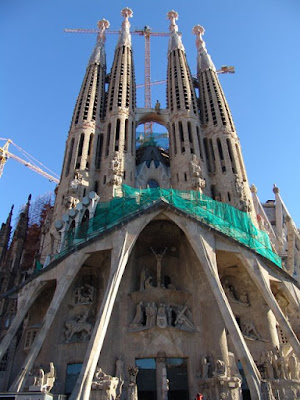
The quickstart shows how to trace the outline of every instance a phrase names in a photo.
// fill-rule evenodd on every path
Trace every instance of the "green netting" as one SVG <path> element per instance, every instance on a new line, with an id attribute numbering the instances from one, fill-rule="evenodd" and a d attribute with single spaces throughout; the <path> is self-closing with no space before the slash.
<path id="1" fill-rule="evenodd" d="M 69 231 L 66 238 L 65 245 L 65 252 L 75 245 L 81 243 L 94 236 L 132 217 L 135 213 L 147 208 L 152 204 L 161 199 L 179 209 L 191 215 L 196 219 L 208 225 L 252 249 L 281 267 L 281 258 L 273 252 L 270 243 L 269 237 L 266 232 L 261 231 L 254 226 L 249 215 L 227 204 L 216 201 L 207 196 L 194 191 L 182 191 L 170 189 L 150 188 L 141 190 L 124 185 L 122 187 L 122 196 L 113 198 L 110 202 L 98 204 L 94 217 L 88 221 L 82 223 L 76 231 Z"/>

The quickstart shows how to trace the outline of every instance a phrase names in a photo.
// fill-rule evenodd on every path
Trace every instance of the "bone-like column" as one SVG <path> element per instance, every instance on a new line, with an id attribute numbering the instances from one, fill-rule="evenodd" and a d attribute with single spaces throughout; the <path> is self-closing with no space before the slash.
<path id="1" fill-rule="evenodd" d="M 18 309 L 17 313 L 10 326 L 8 331 L 3 339 L 1 343 L 0 352 L 0 361 L 6 352 L 17 332 L 27 313 L 34 302 L 40 293 L 42 289 L 46 284 L 46 282 L 42 282 L 33 282 L 29 288 L 26 296 L 22 299 L 18 305 Z"/>
<path id="2" fill-rule="evenodd" d="M 66 260 L 66 268 L 64 273 L 58 281 L 56 289 L 49 307 L 42 323 L 42 327 L 37 335 L 25 360 L 18 376 L 12 384 L 9 391 L 18 392 L 23 389 L 28 374 L 32 369 L 43 344 L 48 334 L 50 328 L 58 310 L 69 288 L 81 266 L 84 261 L 89 255 L 83 254 L 79 258 L 77 253 L 75 253 Z"/>
<path id="3" fill-rule="evenodd" d="M 123 274 L 130 254 L 137 237 L 137 231 L 135 234 L 127 229 L 118 231 L 113 241 L 114 245 L 111 255 L 111 270 L 106 289 L 100 309 L 99 309 L 96 321 L 86 353 L 82 368 L 70 398 L 70 400 L 85 400 L 89 398 L 90 394 L 92 381 L 97 364 L 106 334 L 115 301 Z"/>
<path id="4" fill-rule="evenodd" d="M 241 362 L 246 375 L 248 384 L 251 394 L 251 398 L 256 399 L 261 399 L 261 391 L 260 374 L 255 364 L 251 354 L 246 344 L 242 334 L 239 328 L 224 291 L 219 278 L 217 267 L 216 257 L 214 245 L 214 239 L 213 235 L 204 231 L 199 234 L 199 228 L 195 224 L 189 223 L 184 228 L 188 238 L 202 266 L 218 305 L 226 326 L 231 338 L 237 354 Z"/>
<path id="5" fill-rule="evenodd" d="M 300 344 L 288 321 L 286 319 L 271 290 L 270 286 L 265 276 L 267 268 L 263 268 L 262 262 L 255 257 L 251 257 L 251 260 L 242 250 L 244 257 L 243 255 L 243 260 L 246 266 L 248 272 L 251 277 L 259 289 L 266 302 L 270 308 L 273 312 L 278 323 L 293 349 L 299 360 L 300 358 Z"/>

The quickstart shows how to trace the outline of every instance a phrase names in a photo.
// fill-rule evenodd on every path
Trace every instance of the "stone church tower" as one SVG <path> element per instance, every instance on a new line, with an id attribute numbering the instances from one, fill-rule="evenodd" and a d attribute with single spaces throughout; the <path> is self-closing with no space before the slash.
<path id="1" fill-rule="evenodd" d="M 24 209 L 13 237 L 10 242 L 12 210 L 0 231 L 0 272 L 2 292 L 0 302 L 0 398 L 36 399 L 105 400 L 193 400 L 199 392 L 204 400 L 277 399 L 300 399 L 300 334 L 299 315 L 300 293 L 300 235 L 279 193 L 279 188 L 274 187 L 275 200 L 260 203 L 254 184 L 250 190 L 239 142 L 230 110 L 219 81 L 216 69 L 207 51 L 202 37 L 204 30 L 199 24 L 192 29 L 196 36 L 197 78 L 192 77 L 176 21 L 179 15 L 173 10 L 169 12 L 169 44 L 166 50 L 167 68 L 167 108 L 137 108 L 134 62 L 129 19 L 133 14 L 131 9 L 125 7 L 121 13 L 123 20 L 110 72 L 106 70 L 105 33 L 110 23 L 104 19 L 100 20 L 97 42 L 89 61 L 76 104 L 67 141 L 60 183 L 57 188 L 54 208 L 48 207 L 39 226 L 31 226 L 28 217 L 30 202 Z M 157 122 L 168 130 L 169 148 L 164 150 L 152 141 L 136 147 L 136 128 L 146 122 Z"/>

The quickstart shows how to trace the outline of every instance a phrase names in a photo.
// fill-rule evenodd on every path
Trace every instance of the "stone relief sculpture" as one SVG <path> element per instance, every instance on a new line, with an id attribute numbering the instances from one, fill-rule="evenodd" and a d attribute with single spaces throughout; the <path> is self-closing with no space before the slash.
<path id="1" fill-rule="evenodd" d="M 262 353 L 261 359 L 260 359 L 263 370 L 263 374 L 266 380 L 282 379 L 287 380 L 300 380 L 300 375 L 299 362 L 297 358 L 293 352 L 289 357 L 285 357 L 281 350 L 276 349 L 275 351 L 270 350 Z"/>
<path id="2" fill-rule="evenodd" d="M 213 373 L 213 375 L 217 376 L 221 376 L 226 377 L 227 375 L 227 369 L 226 365 L 224 361 L 218 359 L 216 362 L 216 369 Z"/>
<path id="3" fill-rule="evenodd" d="M 122 159 L 120 156 L 118 151 L 116 151 L 113 160 L 111 161 L 110 172 L 111 177 L 109 181 L 110 184 L 113 185 L 120 186 L 122 183 Z"/>
<path id="4" fill-rule="evenodd" d="M 118 359 L 116 362 L 116 376 L 119 380 L 116 391 L 117 395 L 116 399 L 120 399 L 122 395 L 123 387 L 125 380 L 125 372 L 124 363 L 122 359 Z"/>
<path id="5" fill-rule="evenodd" d="M 153 287 L 153 279 L 151 274 L 150 273 L 148 268 L 144 268 L 141 274 L 140 279 L 140 290 L 148 289 Z"/>
<path id="6" fill-rule="evenodd" d="M 127 399 L 130 400 L 138 400 L 138 396 L 136 380 L 139 369 L 136 367 L 129 366 L 128 369 L 129 376 L 128 393 Z"/>
<path id="7" fill-rule="evenodd" d="M 203 356 L 202 358 L 201 356 L 201 378 L 203 379 L 207 379 L 208 377 L 210 363 L 208 361 L 207 357 Z"/>
<path id="8" fill-rule="evenodd" d="M 252 340 L 257 340 L 266 341 L 264 340 L 263 340 L 257 331 L 253 322 L 251 321 L 244 321 L 242 324 L 241 328 L 242 334 L 243 334 L 245 338 Z"/>
<path id="9" fill-rule="evenodd" d="M 66 343 L 70 342 L 75 334 L 76 334 L 77 338 L 77 341 L 83 341 L 89 338 L 91 334 L 93 326 L 91 323 L 87 322 L 88 312 L 87 310 L 76 316 L 75 319 L 67 320 L 65 323 L 65 329 L 64 333 L 65 337 L 65 341 Z"/>
<path id="10" fill-rule="evenodd" d="M 83 183 L 82 182 L 83 177 L 79 172 L 75 172 L 74 177 L 74 178 L 70 183 L 70 188 L 73 194 L 74 192 L 74 194 L 78 193 L 79 186 Z"/>
<path id="11" fill-rule="evenodd" d="M 33 385 L 29 386 L 29 391 L 37 392 L 49 393 L 53 387 L 54 386 L 55 378 L 55 368 L 53 362 L 49 362 L 49 372 L 45 373 L 42 367 L 38 368 L 33 375 L 34 377 Z"/>
<path id="12" fill-rule="evenodd" d="M 162 259 L 163 257 L 166 252 L 167 248 L 165 248 L 163 252 L 161 254 L 157 252 L 156 253 L 152 247 L 151 249 L 152 251 L 155 256 L 157 263 L 156 267 L 157 271 L 157 287 L 161 287 L 163 286 L 161 282 L 161 275 L 162 263 L 161 265 Z"/>
<path id="13" fill-rule="evenodd" d="M 155 326 L 162 328 L 172 327 L 189 332 L 193 332 L 197 330 L 192 321 L 192 314 L 188 306 L 159 303 L 158 305 L 154 302 L 146 302 L 140 301 L 136 306 L 136 312 L 134 317 L 129 326 L 129 331 L 139 331 L 153 328 Z"/>
<path id="14" fill-rule="evenodd" d="M 233 285 L 226 279 L 225 281 L 224 279 L 223 287 L 226 295 L 229 300 L 235 303 L 245 306 L 250 306 L 248 295 L 246 292 L 242 292 L 239 296 L 237 293 Z"/>
<path id="15" fill-rule="evenodd" d="M 191 174 L 193 178 L 193 185 L 196 190 L 201 190 L 205 188 L 206 184 L 205 178 L 204 180 L 202 174 L 202 173 L 200 165 L 200 162 L 195 154 L 193 154 L 191 162 L 190 161 Z"/>
<path id="16" fill-rule="evenodd" d="M 119 382 L 119 378 L 108 375 L 99 367 L 97 367 L 94 376 L 91 386 L 92 390 L 96 390 L 100 392 L 99 393 L 97 397 L 100 400 L 116 400 L 117 398 L 117 389 Z"/>
<path id="17" fill-rule="evenodd" d="M 94 301 L 95 291 L 95 287 L 92 286 L 92 285 L 85 283 L 85 284 L 79 287 L 75 290 L 75 304 L 92 304 Z"/>

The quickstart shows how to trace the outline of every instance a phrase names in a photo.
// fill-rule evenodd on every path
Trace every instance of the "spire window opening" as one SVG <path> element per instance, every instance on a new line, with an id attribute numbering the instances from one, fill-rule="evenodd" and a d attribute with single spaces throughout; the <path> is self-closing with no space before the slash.
<path id="1" fill-rule="evenodd" d="M 70 144 L 68 158 L 66 168 L 65 176 L 69 176 L 68 175 L 70 171 L 70 167 L 73 153 L 74 143 L 74 138 L 72 138 Z"/>
<path id="2" fill-rule="evenodd" d="M 185 152 L 184 139 L 183 126 L 181 121 L 180 120 L 178 124 L 179 128 L 179 135 L 181 146 L 181 153 L 184 153 Z"/>
<path id="3" fill-rule="evenodd" d="M 102 153 L 103 139 L 103 134 L 99 134 L 101 135 L 98 135 L 97 140 L 96 149 L 95 166 L 96 169 L 100 169 L 101 157 Z"/>
<path id="4" fill-rule="evenodd" d="M 132 126 L 131 139 L 131 154 L 134 155 L 135 143 L 135 135 L 136 135 L 135 131 L 135 127 L 134 122 L 132 122 Z"/>
<path id="5" fill-rule="evenodd" d="M 174 150 L 174 154 L 177 154 L 177 150 L 176 135 L 175 129 L 175 125 L 173 122 L 172 126 L 173 140 L 174 144 L 173 142 Z"/>
<path id="6" fill-rule="evenodd" d="M 96 181 L 94 183 L 94 191 L 97 195 L 98 193 L 99 183 L 100 182 Z"/>
<path id="7" fill-rule="evenodd" d="M 118 151 L 119 150 L 119 146 L 120 132 L 120 119 L 117 119 L 116 127 L 115 142 L 115 151 Z"/>
<path id="8" fill-rule="evenodd" d="M 237 155 L 239 160 L 240 167 L 242 175 L 243 180 L 245 183 L 247 179 L 246 177 L 246 173 L 244 167 L 242 158 L 239 146 L 237 145 L 239 144 L 235 144 L 236 148 Z"/>
<path id="9" fill-rule="evenodd" d="M 108 156 L 109 154 L 110 139 L 111 133 L 111 123 L 109 123 L 107 131 L 106 146 L 106 151 L 105 155 Z"/>
<path id="10" fill-rule="evenodd" d="M 228 203 L 229 202 L 231 202 L 231 196 L 230 192 L 227 192 Z"/>
<path id="11" fill-rule="evenodd" d="M 105 186 L 106 182 L 106 175 L 104 175 L 103 179 L 103 183 Z"/>
<path id="12" fill-rule="evenodd" d="M 80 137 L 80 139 L 78 147 L 77 160 L 76 165 L 76 169 L 79 169 L 80 168 L 81 158 L 83 150 L 84 138 L 85 136 L 83 132 Z"/>
<path id="13" fill-rule="evenodd" d="M 187 124 L 188 130 L 188 134 L 190 145 L 190 150 L 191 154 L 194 154 L 194 147 L 192 135 L 192 130 L 191 123 L 189 120 Z"/>
<path id="14" fill-rule="evenodd" d="M 199 126 L 196 126 L 197 137 L 199 150 L 201 160 L 203 161 L 203 153 L 202 148 L 200 135 L 200 131 Z"/>
<path id="15" fill-rule="evenodd" d="M 214 174 L 216 169 L 215 160 L 215 156 L 213 144 L 212 139 L 209 139 L 209 151 L 211 156 L 212 166 L 212 171 Z"/>
<path id="16" fill-rule="evenodd" d="M 233 151 L 231 141 L 228 139 L 226 139 L 227 146 L 229 157 L 231 162 L 232 170 L 232 171 L 235 175 L 237 172 L 235 161 L 233 154 Z"/>
<path id="17" fill-rule="evenodd" d="M 187 181 L 187 173 L 185 171 L 184 176 L 184 181 Z"/>
<path id="18" fill-rule="evenodd" d="M 221 167 L 223 173 L 226 172 L 226 168 L 224 158 L 222 146 L 220 139 L 218 137 L 217 142 L 217 146 L 219 154 L 220 161 Z"/>
<path id="19" fill-rule="evenodd" d="M 211 196 L 214 201 L 216 198 L 216 189 L 215 185 L 211 185 Z"/>
<path id="20" fill-rule="evenodd" d="M 124 137 L 124 151 L 127 152 L 128 146 L 128 119 L 126 119 L 125 122 Z"/>

